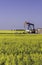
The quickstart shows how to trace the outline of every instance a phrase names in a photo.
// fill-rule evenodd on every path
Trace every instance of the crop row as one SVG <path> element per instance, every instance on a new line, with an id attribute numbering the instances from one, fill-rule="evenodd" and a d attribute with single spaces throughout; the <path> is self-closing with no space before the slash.
<path id="1" fill-rule="evenodd" d="M 0 65 L 42 65 L 42 35 L 3 35 L 1 36 L 0 34 Z"/>

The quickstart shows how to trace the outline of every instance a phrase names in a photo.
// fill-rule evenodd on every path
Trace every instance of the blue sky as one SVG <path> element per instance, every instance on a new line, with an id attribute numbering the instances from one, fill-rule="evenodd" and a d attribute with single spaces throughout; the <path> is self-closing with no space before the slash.
<path id="1" fill-rule="evenodd" d="M 0 0 L 0 29 L 23 29 L 24 27 L 24 22 L 27 21 L 28 21 L 35 24 L 35 28 L 41 28 L 42 26 L 42 0 Z"/>

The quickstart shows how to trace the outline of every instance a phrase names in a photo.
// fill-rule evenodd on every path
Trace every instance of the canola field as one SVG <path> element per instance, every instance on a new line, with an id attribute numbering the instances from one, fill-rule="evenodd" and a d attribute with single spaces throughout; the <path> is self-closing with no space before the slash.
<path id="1" fill-rule="evenodd" d="M 42 34 L 1 34 L 0 32 L 0 65 L 42 65 Z"/>

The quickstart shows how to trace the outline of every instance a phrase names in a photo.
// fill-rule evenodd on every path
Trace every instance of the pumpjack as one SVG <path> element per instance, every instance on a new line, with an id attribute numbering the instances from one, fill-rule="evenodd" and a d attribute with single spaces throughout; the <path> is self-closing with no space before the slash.
<path id="1" fill-rule="evenodd" d="M 29 33 L 35 33 L 35 29 L 34 24 L 33 24 L 29 22 L 25 21 L 24 24 L 25 31 Z"/>

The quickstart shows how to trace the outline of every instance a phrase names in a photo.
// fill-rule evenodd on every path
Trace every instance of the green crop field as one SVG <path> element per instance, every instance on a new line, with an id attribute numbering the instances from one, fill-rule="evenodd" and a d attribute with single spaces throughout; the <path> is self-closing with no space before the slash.
<path id="1" fill-rule="evenodd" d="M 42 34 L 1 34 L 0 32 L 0 65 L 42 65 Z"/>

